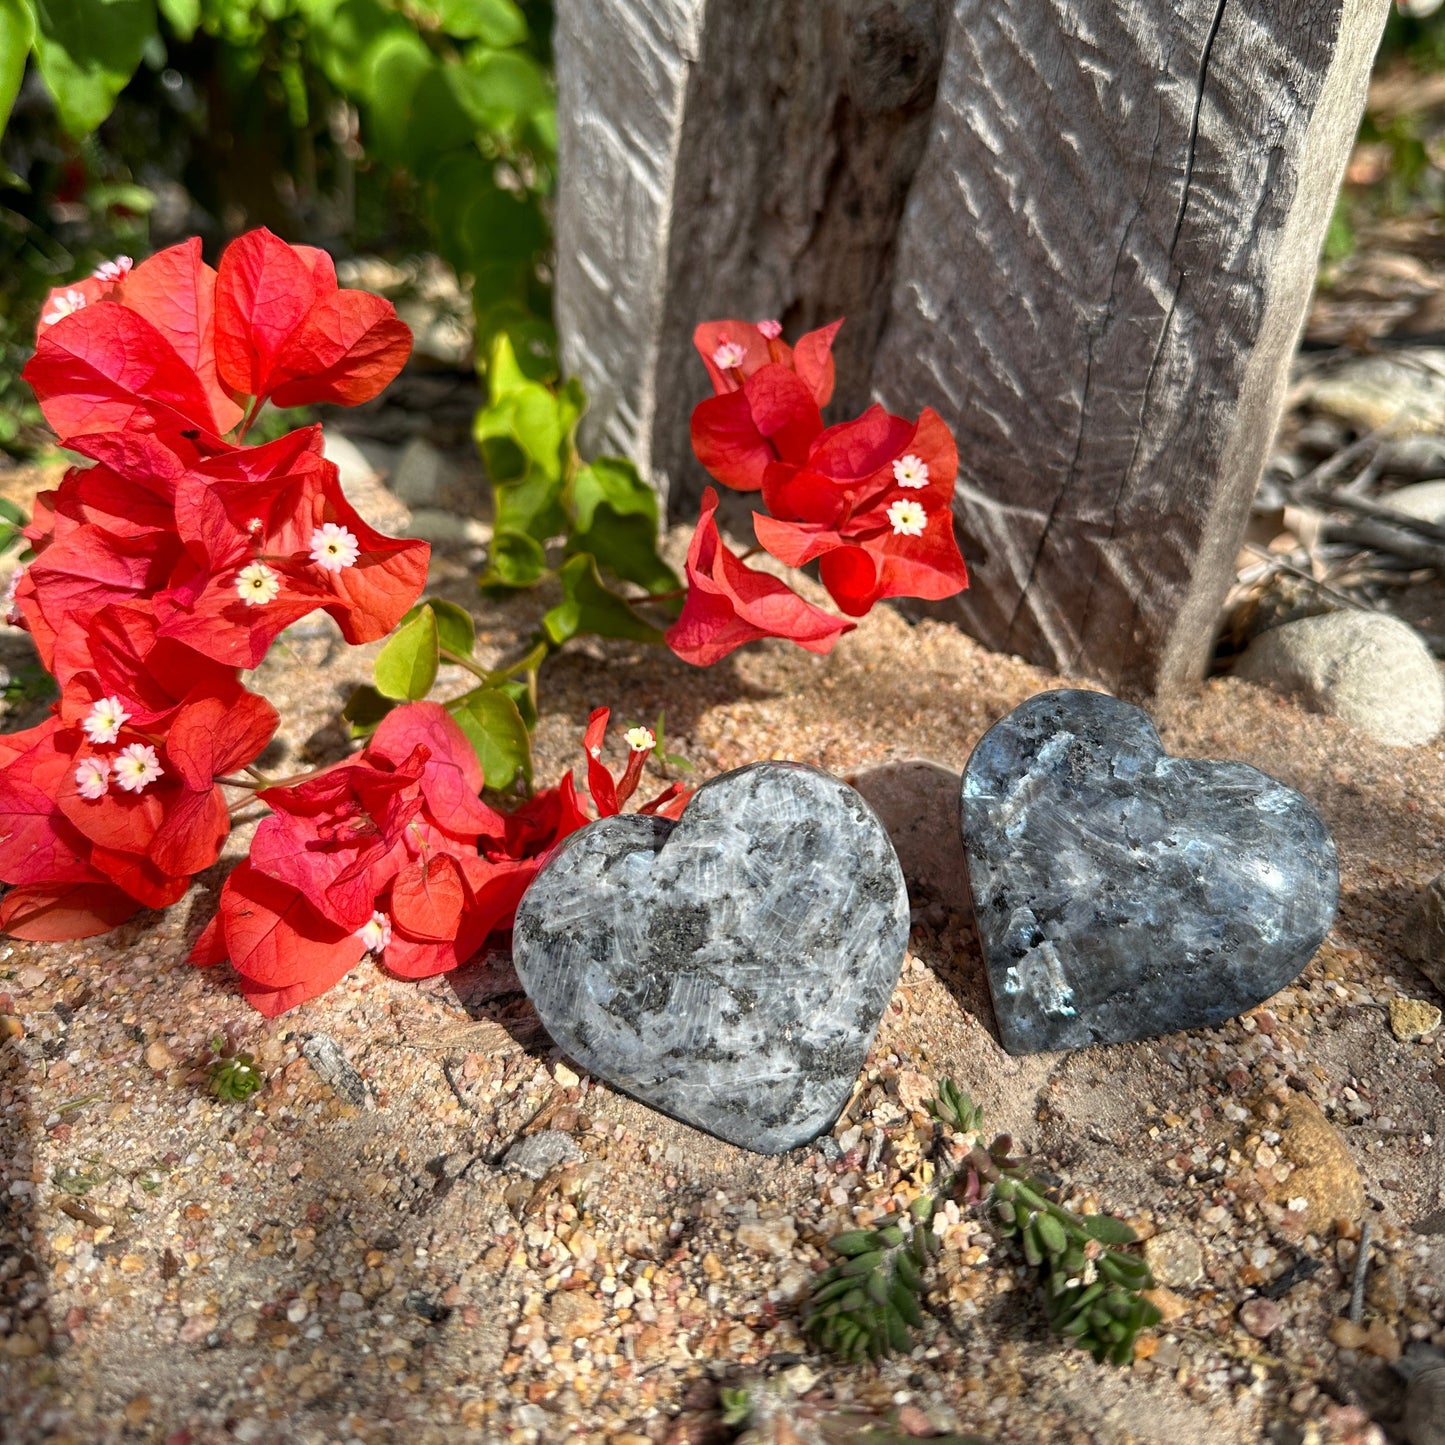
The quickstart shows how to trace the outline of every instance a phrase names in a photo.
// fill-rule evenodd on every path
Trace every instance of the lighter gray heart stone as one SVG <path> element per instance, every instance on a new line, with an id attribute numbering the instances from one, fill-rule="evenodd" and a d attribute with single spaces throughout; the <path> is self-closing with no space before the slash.
<path id="1" fill-rule="evenodd" d="M 803 1144 L 830 1126 L 846 1102 L 900 972 L 909 933 L 908 901 L 901 871 L 887 832 L 858 793 L 827 773 L 803 765 L 769 762 L 727 773 L 700 787 L 679 821 L 636 815 L 608 817 L 570 836 L 540 871 L 517 909 L 513 959 L 520 979 L 554 1041 L 589 1072 L 667 1114 L 745 1148 L 772 1155 Z"/>

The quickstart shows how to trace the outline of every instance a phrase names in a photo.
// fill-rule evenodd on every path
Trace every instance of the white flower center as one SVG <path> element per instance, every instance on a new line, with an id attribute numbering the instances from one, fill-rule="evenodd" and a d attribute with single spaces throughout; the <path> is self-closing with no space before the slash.
<path id="1" fill-rule="evenodd" d="M 782 328 L 781 322 L 773 318 L 756 322 L 756 329 L 767 339 L 772 340 L 781 336 Z"/>
<path id="2" fill-rule="evenodd" d="M 109 792 L 108 780 L 111 766 L 105 759 L 93 757 L 84 760 L 75 768 L 74 776 L 79 793 L 88 800 L 96 800 Z"/>
<path id="3" fill-rule="evenodd" d="M 634 751 L 649 751 L 655 748 L 656 742 L 654 732 L 645 726 L 637 726 L 626 730 L 625 739 L 629 748 Z"/>
<path id="4" fill-rule="evenodd" d="M 132 270 L 134 263 L 130 256 L 120 255 L 97 266 L 92 274 L 93 279 L 113 283 L 123 280 Z"/>
<path id="5" fill-rule="evenodd" d="M 47 326 L 56 324 L 61 320 L 86 306 L 88 300 L 80 290 L 68 289 L 52 301 L 49 308 L 42 317 L 42 322 Z"/>
<path id="6" fill-rule="evenodd" d="M 895 535 L 918 536 L 922 534 L 927 520 L 927 514 L 921 505 L 911 500 L 900 499 L 889 506 L 886 514 Z"/>
<path id="7" fill-rule="evenodd" d="M 280 582 L 276 573 L 264 563 L 253 563 L 239 570 L 236 582 L 236 590 L 242 601 L 250 605 L 263 605 L 273 601 L 280 591 Z"/>
<path id="8" fill-rule="evenodd" d="M 737 343 L 724 339 L 713 354 L 714 365 L 724 371 L 740 367 L 746 355 L 744 347 Z"/>
<path id="9" fill-rule="evenodd" d="M 107 696 L 98 700 L 82 722 L 82 728 L 93 744 L 112 744 L 117 741 L 120 730 L 130 715 L 117 697 Z"/>
<path id="10" fill-rule="evenodd" d="M 113 764 L 115 784 L 128 792 L 140 793 L 150 784 L 162 776 L 163 771 L 154 748 L 141 742 L 124 747 L 116 756 Z"/>
<path id="11" fill-rule="evenodd" d="M 388 946 L 391 938 L 391 924 L 387 914 L 379 910 L 373 912 L 371 919 L 358 930 L 355 936 L 360 939 L 368 953 L 379 954 Z"/>
<path id="12" fill-rule="evenodd" d="M 313 531 L 310 541 L 310 559 L 328 572 L 338 572 L 355 563 L 359 554 L 359 545 L 356 537 L 346 527 L 333 523 L 326 523 Z"/>
<path id="13" fill-rule="evenodd" d="M 914 454 L 907 454 L 893 462 L 893 474 L 898 484 L 904 488 L 921 489 L 927 485 L 929 477 L 929 468 L 923 460 Z"/>

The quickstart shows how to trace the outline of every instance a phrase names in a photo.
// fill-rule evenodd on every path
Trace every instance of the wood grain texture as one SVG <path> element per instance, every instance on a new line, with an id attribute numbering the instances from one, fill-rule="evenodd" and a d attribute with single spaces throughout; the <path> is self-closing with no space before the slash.
<path id="1" fill-rule="evenodd" d="M 1319 248 L 1363 102 L 1368 68 L 1386 8 L 1384 0 L 1196 0 L 1166 7 L 1057 0 L 956 0 L 929 145 L 908 203 L 897 259 L 890 320 L 874 365 L 876 392 L 895 411 L 932 403 L 956 426 L 963 466 L 955 508 L 974 576 L 971 591 L 943 608 L 986 642 L 1063 672 L 1093 675 L 1131 695 L 1146 695 L 1203 673 L 1235 549 L 1282 400 L 1286 366 L 1307 304 Z"/>
<path id="2" fill-rule="evenodd" d="M 933 404 L 957 430 L 963 464 L 955 508 L 975 581 L 965 598 L 940 607 L 990 645 L 1140 696 L 1202 674 L 1238 539 L 1283 397 L 1285 377 L 1389 0 L 1177 0 L 1169 6 L 1074 0 L 567 0 L 558 6 L 557 53 L 561 124 L 557 291 L 564 360 L 593 398 L 583 446 L 630 453 L 684 517 L 705 481 L 689 450 L 687 420 L 703 389 L 689 336 L 701 318 L 778 316 L 792 333 L 844 314 L 834 418 L 857 411 L 873 394 L 902 414 Z"/>
<path id="3" fill-rule="evenodd" d="M 557 297 L 564 361 L 587 385 L 593 408 L 582 433 L 585 447 L 627 450 L 683 511 L 699 496 L 706 479 L 691 456 L 686 422 L 707 384 L 690 342 L 697 321 L 724 315 L 781 318 L 791 333 L 848 315 L 839 350 L 839 407 L 867 405 L 874 351 L 887 314 L 893 253 L 908 186 L 925 146 L 940 58 L 945 0 L 811 0 L 805 5 L 777 5 L 774 0 L 571 0 L 558 6 L 556 51 L 560 109 Z"/>

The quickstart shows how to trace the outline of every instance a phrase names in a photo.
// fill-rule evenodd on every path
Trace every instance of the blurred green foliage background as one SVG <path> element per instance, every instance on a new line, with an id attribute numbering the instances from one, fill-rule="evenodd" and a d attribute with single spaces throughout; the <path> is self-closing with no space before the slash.
<path id="1" fill-rule="evenodd" d="M 338 254 L 435 252 L 471 284 L 478 357 L 489 357 L 498 334 L 505 334 L 522 370 L 536 379 L 555 377 L 555 339 L 551 324 L 546 207 L 555 174 L 555 103 L 550 71 L 550 0 L 0 0 L 0 423 L 0 447 L 20 454 L 44 443 L 37 410 L 17 375 L 29 352 L 40 302 L 48 289 L 119 253 L 141 256 L 193 233 L 203 236 L 211 261 L 231 235 L 263 223 L 290 240 L 322 245 Z"/>

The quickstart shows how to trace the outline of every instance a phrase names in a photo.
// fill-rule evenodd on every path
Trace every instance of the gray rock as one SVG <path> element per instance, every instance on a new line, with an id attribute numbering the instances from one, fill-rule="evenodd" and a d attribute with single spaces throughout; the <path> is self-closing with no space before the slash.
<path id="1" fill-rule="evenodd" d="M 380 470 L 353 439 L 331 428 L 325 428 L 323 432 L 323 452 L 326 458 L 337 466 L 343 491 L 348 492 L 355 487 L 366 487 L 375 484 L 381 475 Z"/>
<path id="2" fill-rule="evenodd" d="M 583 1159 L 582 1153 L 568 1133 L 553 1128 L 520 1138 L 508 1149 L 501 1162 L 501 1168 L 518 1173 L 539 1181 L 554 1170 Z"/>
<path id="3" fill-rule="evenodd" d="M 408 535 L 426 541 L 439 548 L 463 548 L 485 546 L 492 538 L 492 527 L 477 519 L 437 508 L 425 507 L 412 511 Z"/>
<path id="4" fill-rule="evenodd" d="M 1420 435 L 1388 438 L 1382 443 L 1378 454 L 1384 475 L 1409 477 L 1419 480 L 1429 480 L 1445 474 L 1445 435 Z"/>
<path id="5" fill-rule="evenodd" d="M 1309 959 L 1329 928 L 1339 891 L 1334 842 L 1306 799 L 1250 766 L 1171 758 L 1144 711 L 1103 694 L 1062 689 L 1037 695 L 994 726 L 979 743 L 965 768 L 961 806 L 963 835 L 978 928 L 1004 1048 L 1014 1055 L 1128 1040 L 1217 1024 L 1265 1000 L 1289 982 Z"/>
<path id="6" fill-rule="evenodd" d="M 589 1072 L 675 1118 L 760 1153 L 779 1153 L 812 1139 L 831 1125 L 847 1100 L 900 970 L 910 927 L 902 872 L 885 830 L 859 794 L 829 774 L 796 764 L 760 763 L 723 775 L 700 787 L 679 822 L 636 814 L 609 817 L 570 836 L 537 875 L 517 911 L 513 954 L 519 977 L 553 1039 Z"/>
<path id="7" fill-rule="evenodd" d="M 313 1034 L 302 1043 L 302 1053 L 320 1079 L 332 1088 L 335 1093 L 356 1107 L 374 1107 L 372 1097 L 365 1081 L 347 1058 L 341 1047 L 334 1039 L 324 1034 Z"/>
<path id="8" fill-rule="evenodd" d="M 1417 909 L 1406 930 L 1405 949 L 1407 956 L 1420 967 L 1425 976 L 1441 993 L 1445 995 L 1445 874 L 1440 874 L 1422 892 Z"/>
<path id="9" fill-rule="evenodd" d="M 1322 372 L 1297 388 L 1295 398 L 1365 433 L 1390 426 L 1397 436 L 1437 434 L 1445 430 L 1445 349 L 1424 347 L 1360 357 Z"/>
<path id="10" fill-rule="evenodd" d="M 1437 663 L 1417 633 L 1405 623 L 1388 615 L 1347 610 L 1288 622 L 1255 638 L 1235 667 L 1237 677 L 1266 685 L 1391 745 L 1413 746 L 1431 742 L 1445 724 L 1445 689 Z"/>
<path id="11" fill-rule="evenodd" d="M 1383 495 L 1379 500 L 1392 510 L 1413 518 L 1440 525 L 1445 525 L 1445 480 L 1430 480 L 1416 483 Z"/>
<path id="12" fill-rule="evenodd" d="M 451 479 L 453 470 L 447 458 L 425 438 L 417 437 L 407 443 L 396 462 L 389 479 L 390 490 L 400 500 L 413 507 L 433 507 L 438 503 Z"/>
<path id="13" fill-rule="evenodd" d="M 1445 1352 L 1425 1342 L 1416 1341 L 1411 1343 L 1400 1360 L 1394 1363 L 1394 1369 L 1407 1383 L 1404 1412 L 1399 1428 L 1408 1445 L 1445 1445 Z"/>

